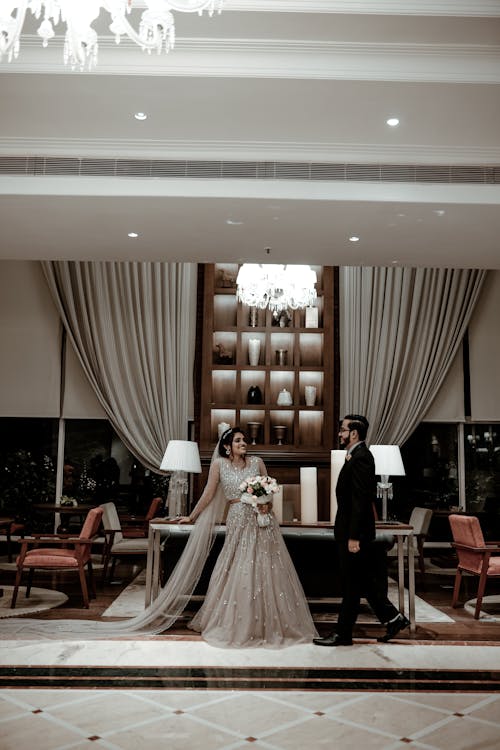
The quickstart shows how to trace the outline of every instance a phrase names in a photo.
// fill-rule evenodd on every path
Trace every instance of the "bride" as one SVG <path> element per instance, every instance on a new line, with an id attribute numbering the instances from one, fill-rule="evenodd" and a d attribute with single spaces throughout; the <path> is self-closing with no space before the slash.
<path id="1" fill-rule="evenodd" d="M 214 498 L 220 488 L 229 507 L 226 523 L 226 539 L 214 568 L 203 605 L 188 626 L 201 633 L 204 639 L 212 645 L 243 647 L 255 646 L 276 647 L 311 641 L 316 632 L 303 591 L 274 515 L 270 513 L 270 502 L 257 507 L 241 501 L 243 481 L 255 476 L 267 476 L 266 468 L 261 458 L 247 455 L 247 446 L 243 432 L 238 427 L 224 431 L 218 446 L 218 457 L 213 460 L 205 490 L 190 516 L 181 518 L 180 523 L 195 521 Z M 259 524 L 259 513 L 268 515 L 265 524 Z"/>
<path id="2" fill-rule="evenodd" d="M 265 476 L 267 472 L 262 459 L 256 456 L 247 456 L 247 445 L 243 432 L 237 427 L 228 429 L 223 433 L 215 450 L 205 488 L 191 515 L 176 519 L 177 523 L 194 523 L 185 548 L 171 575 L 155 601 L 136 617 L 122 622 L 101 622 L 66 620 L 37 621 L 24 618 L 11 618 L 2 625 L 2 632 L 57 638 L 74 637 L 97 638 L 158 634 L 170 628 L 185 609 L 201 575 L 215 536 L 215 525 L 221 521 L 227 502 L 228 506 L 225 541 L 212 573 L 204 603 L 187 626 L 201 634 L 208 643 L 221 647 L 266 647 L 277 648 L 299 643 L 308 643 L 317 635 L 303 590 L 269 503 L 259 506 L 242 502 L 241 483 L 255 476 Z M 266 515 L 264 523 L 260 515 Z"/>

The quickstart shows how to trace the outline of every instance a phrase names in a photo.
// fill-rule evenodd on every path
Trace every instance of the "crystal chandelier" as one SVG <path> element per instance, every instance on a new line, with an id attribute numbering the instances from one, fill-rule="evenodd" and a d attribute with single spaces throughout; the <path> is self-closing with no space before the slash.
<path id="1" fill-rule="evenodd" d="M 317 279 L 316 273 L 308 265 L 251 264 L 242 264 L 237 277 L 237 296 L 240 301 L 249 306 L 263 309 L 267 307 L 275 314 L 287 309 L 296 309 L 311 306 L 317 298 L 315 286 Z"/>
<path id="2" fill-rule="evenodd" d="M 98 35 L 91 25 L 99 16 L 102 8 L 112 17 L 109 29 L 119 45 L 122 35 L 126 35 L 145 51 L 167 52 L 174 47 L 175 35 L 174 18 L 171 11 L 194 12 L 201 14 L 206 9 L 211 16 L 216 6 L 220 13 L 223 0 L 146 0 L 135 4 L 147 7 L 141 15 L 138 31 L 134 29 L 127 18 L 132 8 L 133 0 L 19 0 L 15 2 L 3 0 L 0 4 L 0 61 L 5 54 L 9 62 L 19 54 L 21 33 L 28 9 L 41 22 L 37 31 L 45 48 L 55 35 L 54 27 L 61 23 L 66 25 L 63 56 L 65 64 L 69 64 L 73 69 L 90 70 L 97 63 Z"/>

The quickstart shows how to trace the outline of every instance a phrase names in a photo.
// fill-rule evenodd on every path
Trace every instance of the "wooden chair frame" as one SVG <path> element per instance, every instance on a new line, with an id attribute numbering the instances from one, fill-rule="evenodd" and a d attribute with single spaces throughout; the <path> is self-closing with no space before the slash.
<path id="1" fill-rule="evenodd" d="M 26 599 L 30 596 L 35 569 L 54 571 L 78 570 L 84 607 L 89 609 L 89 588 L 91 599 L 96 597 L 91 555 L 85 564 L 85 551 L 92 546 L 98 534 L 90 538 L 82 538 L 67 534 L 34 534 L 23 540 L 20 553 L 17 562 L 17 571 L 11 603 L 11 608 L 15 608 L 19 588 L 24 570 L 28 569 L 28 580 L 26 590 Z M 77 563 L 77 567 L 71 566 L 59 566 L 48 564 L 40 564 L 30 565 L 28 551 L 43 546 L 45 548 L 49 545 L 55 545 L 60 549 L 68 548 L 68 552 L 74 552 L 74 558 Z M 89 582 L 88 587 L 85 570 L 85 566 L 87 567 Z M 68 547 L 69 543 L 73 546 L 73 551 Z M 28 555 L 28 561 L 25 560 Z"/>
<path id="2" fill-rule="evenodd" d="M 458 561 L 453 592 L 452 607 L 459 607 L 459 595 L 463 573 L 478 576 L 479 580 L 474 615 L 474 619 L 479 619 L 487 578 L 500 577 L 500 542 L 494 541 L 485 543 L 479 520 L 476 516 L 458 515 L 451 514 L 449 518 L 453 539 L 452 546 L 457 551 Z M 490 563 L 492 556 L 494 560 Z"/>

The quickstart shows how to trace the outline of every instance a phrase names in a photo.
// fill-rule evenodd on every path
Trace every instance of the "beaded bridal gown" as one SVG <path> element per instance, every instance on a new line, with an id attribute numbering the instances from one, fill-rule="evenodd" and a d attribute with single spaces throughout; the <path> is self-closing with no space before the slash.
<path id="1" fill-rule="evenodd" d="M 226 523 L 226 536 L 224 545 L 215 565 L 203 605 L 189 624 L 190 628 L 199 632 L 209 644 L 220 647 L 262 647 L 277 648 L 299 643 L 310 643 L 316 632 L 303 590 L 274 515 L 270 515 L 270 525 L 262 527 L 257 524 L 257 515 L 252 506 L 241 502 L 233 502 L 229 507 Z M 240 484 L 245 479 L 260 474 L 260 459 L 255 456 L 248 456 L 245 467 L 237 468 L 227 459 L 220 459 L 220 480 L 226 500 L 236 499 L 241 495 Z"/>

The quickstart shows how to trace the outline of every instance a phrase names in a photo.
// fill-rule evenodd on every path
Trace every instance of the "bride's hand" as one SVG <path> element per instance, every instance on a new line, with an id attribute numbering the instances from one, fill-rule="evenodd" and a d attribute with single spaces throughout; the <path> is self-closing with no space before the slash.
<path id="1" fill-rule="evenodd" d="M 189 524 L 193 523 L 192 519 L 188 516 L 179 516 L 169 519 L 168 523 L 173 524 Z"/>

